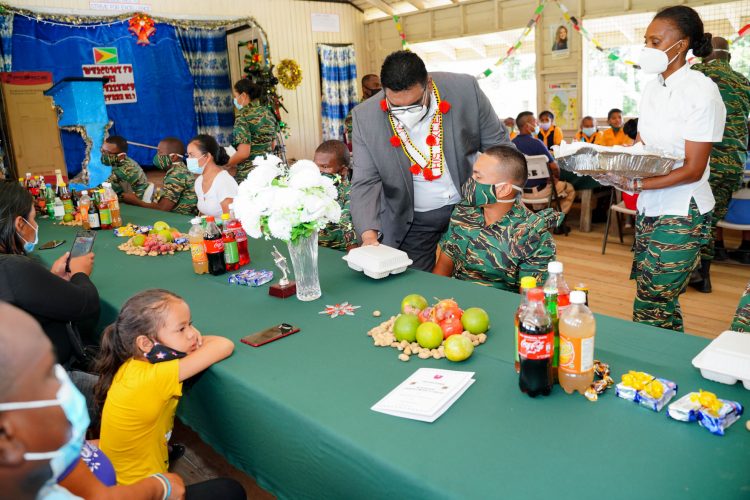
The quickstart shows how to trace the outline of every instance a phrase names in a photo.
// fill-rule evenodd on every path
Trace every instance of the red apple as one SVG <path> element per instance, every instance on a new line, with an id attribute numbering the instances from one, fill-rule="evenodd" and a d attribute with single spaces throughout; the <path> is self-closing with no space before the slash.
<path id="1" fill-rule="evenodd" d="M 463 327 L 460 319 L 455 317 L 449 317 L 438 324 L 444 332 L 444 339 L 446 339 L 452 335 L 458 334 L 462 334 L 463 330 Z"/>

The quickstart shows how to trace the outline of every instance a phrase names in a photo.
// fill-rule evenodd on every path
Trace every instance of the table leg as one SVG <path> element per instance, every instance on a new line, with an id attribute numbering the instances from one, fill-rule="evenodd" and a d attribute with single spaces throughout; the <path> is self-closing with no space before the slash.
<path id="1" fill-rule="evenodd" d="M 592 196 L 592 189 L 586 189 L 581 191 L 580 190 L 581 200 L 580 229 L 581 232 L 591 232 L 592 208 L 591 202 Z"/>

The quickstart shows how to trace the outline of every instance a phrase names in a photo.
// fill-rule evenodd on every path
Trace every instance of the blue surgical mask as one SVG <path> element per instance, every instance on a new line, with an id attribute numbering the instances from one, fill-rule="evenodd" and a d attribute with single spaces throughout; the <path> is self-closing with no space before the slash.
<path id="1" fill-rule="evenodd" d="M 538 135 L 540 133 L 540 129 L 539 125 L 536 125 L 534 131 L 534 135 Z"/>
<path id="2" fill-rule="evenodd" d="M 582 130 L 583 134 L 589 137 L 596 133 L 596 127 L 584 127 L 586 128 L 582 128 Z"/>
<path id="3" fill-rule="evenodd" d="M 35 230 L 35 237 L 33 242 L 26 241 L 20 233 L 17 233 L 19 237 L 25 242 L 23 248 L 25 253 L 31 253 L 34 249 L 38 241 L 38 224 L 36 227 L 32 226 L 25 218 L 23 218 L 24 222 Z"/>
<path id="4" fill-rule="evenodd" d="M 233 100 L 234 105 L 238 111 L 239 110 L 240 110 L 244 107 L 238 101 L 236 97 Z"/>
<path id="5" fill-rule="evenodd" d="M 53 475 L 47 482 L 47 486 L 53 485 L 64 472 L 79 459 L 86 432 L 90 422 L 85 398 L 74 385 L 63 367 L 57 363 L 55 367 L 55 374 L 60 384 L 55 400 L 45 400 L 18 402 L 0 403 L 0 411 L 7 411 L 44 408 L 55 406 L 60 406 L 70 424 L 70 438 L 62 447 L 56 450 L 44 452 L 25 452 L 23 458 L 27 461 L 37 461 L 48 460 Z"/>
<path id="6" fill-rule="evenodd" d="M 198 158 L 187 158 L 186 163 L 187 169 L 192 173 L 196 175 L 202 175 L 204 167 L 200 166 Z"/>

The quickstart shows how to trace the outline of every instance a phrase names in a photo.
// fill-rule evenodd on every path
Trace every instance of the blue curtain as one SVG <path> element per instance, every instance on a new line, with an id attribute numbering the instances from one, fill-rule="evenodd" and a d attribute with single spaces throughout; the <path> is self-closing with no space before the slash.
<path id="1" fill-rule="evenodd" d="M 175 30 L 194 82 L 194 106 L 196 114 L 198 132 L 214 136 L 221 145 L 230 145 L 234 118 L 225 29 L 215 30 L 176 27 Z"/>
<path id="2" fill-rule="evenodd" d="M 0 71 L 7 72 L 11 71 L 12 51 L 11 53 L 12 43 L 11 39 L 12 35 L 14 14 L 10 13 L 0 17 Z"/>
<path id="3" fill-rule="evenodd" d="M 119 64 L 133 64 L 137 103 L 107 105 L 107 114 L 114 123 L 109 135 L 120 135 L 131 141 L 156 146 L 161 139 L 167 136 L 176 136 L 186 141 L 196 134 L 196 119 L 193 104 L 193 82 L 173 26 L 160 23 L 156 25 L 156 32 L 146 47 L 137 45 L 135 36 L 129 32 L 127 20 L 109 25 L 77 26 L 51 24 L 17 15 L 13 22 L 12 47 L 12 71 L 51 71 L 54 83 L 65 77 L 82 77 L 82 64 L 93 64 L 93 47 L 114 47 L 118 49 Z M 143 147 L 131 146 L 128 154 L 142 165 L 151 165 L 155 151 Z M 80 170 L 80 165 L 69 165 L 69 173 Z M 63 147 L 80 147 L 81 141 Z"/>
<path id="4" fill-rule="evenodd" d="M 322 118 L 323 140 L 344 140 L 344 121 L 349 112 L 357 103 L 357 81 L 355 54 L 353 46 L 332 46 L 320 44 L 317 47 L 319 57 L 322 89 Z"/>

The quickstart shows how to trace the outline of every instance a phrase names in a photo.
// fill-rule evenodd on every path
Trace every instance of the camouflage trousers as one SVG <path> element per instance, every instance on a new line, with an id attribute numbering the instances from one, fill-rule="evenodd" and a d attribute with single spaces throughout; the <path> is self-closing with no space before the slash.
<path id="1" fill-rule="evenodd" d="M 636 234 L 631 279 L 636 279 L 636 297 L 634 302 L 633 321 L 676 331 L 683 331 L 683 321 L 679 303 L 679 295 L 699 261 L 701 247 L 707 244 L 711 225 L 711 213 L 700 214 L 694 201 L 691 201 L 688 216 L 678 216 L 668 215 L 656 217 L 647 217 L 639 213 L 636 218 Z"/>
<path id="2" fill-rule="evenodd" d="M 711 260 L 714 258 L 717 223 L 726 216 L 733 193 L 739 189 L 743 178 L 743 164 L 734 165 L 712 162 L 710 165 L 710 174 L 709 181 L 715 200 L 711 228 L 711 236 L 708 244 L 703 247 L 701 251 L 701 259 L 706 260 Z"/>
<path id="3" fill-rule="evenodd" d="M 750 333 L 750 282 L 749 282 L 744 293 L 739 302 L 734 319 L 729 330 Z"/>

